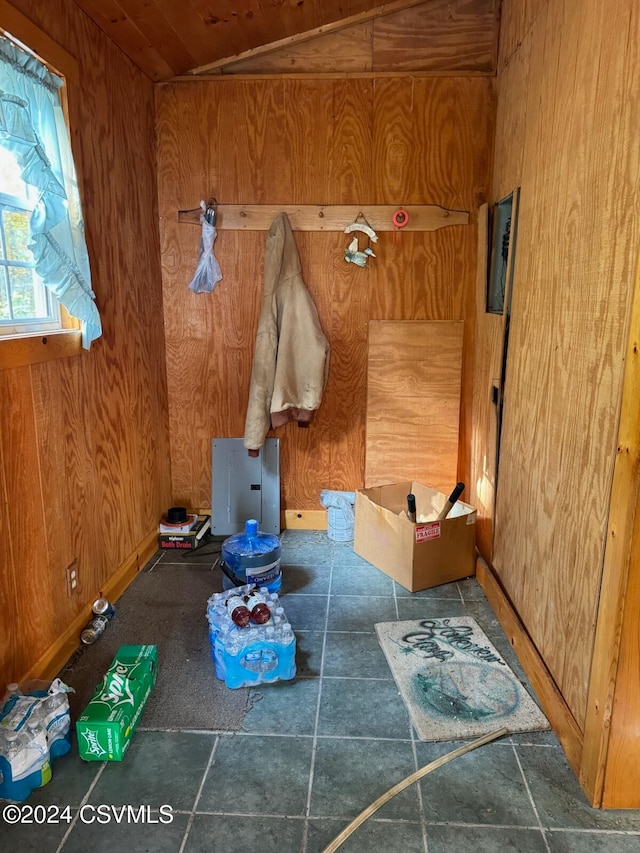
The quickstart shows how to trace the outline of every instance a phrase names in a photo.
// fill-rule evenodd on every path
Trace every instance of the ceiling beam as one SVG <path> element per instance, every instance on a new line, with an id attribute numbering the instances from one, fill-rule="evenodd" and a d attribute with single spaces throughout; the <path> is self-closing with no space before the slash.
<path id="1" fill-rule="evenodd" d="M 258 56 L 262 56 L 275 51 L 298 44 L 378 18 L 416 6 L 424 4 L 425 0 L 395 0 L 375 7 L 369 10 L 320 26 L 316 28 L 247 50 L 235 55 L 220 59 L 210 63 L 192 69 L 180 76 L 194 76 L 210 73 L 232 63 Z"/>

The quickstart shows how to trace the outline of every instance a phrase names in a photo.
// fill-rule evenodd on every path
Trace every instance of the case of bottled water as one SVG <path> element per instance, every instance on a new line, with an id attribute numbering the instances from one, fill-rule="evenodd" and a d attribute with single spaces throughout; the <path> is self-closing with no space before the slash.
<path id="1" fill-rule="evenodd" d="M 35 788 L 42 787 L 51 780 L 51 761 L 67 752 L 71 749 L 69 704 L 67 694 L 72 690 L 59 679 L 49 682 L 35 680 L 9 684 L 0 706 L 0 799 L 22 802 L 26 800 Z"/>
<path id="2" fill-rule="evenodd" d="M 295 634 L 287 620 L 277 594 L 270 592 L 266 586 L 259 589 L 260 604 L 265 603 L 270 615 L 268 621 L 258 624 L 252 619 L 243 626 L 235 622 L 230 611 L 240 600 L 251 602 L 257 591 L 255 585 L 245 585 L 213 594 L 207 602 L 207 617 L 209 625 L 209 637 L 216 676 L 232 689 L 294 678 L 296 674 L 295 654 L 296 650 Z M 257 608 L 250 613 L 259 613 Z"/>

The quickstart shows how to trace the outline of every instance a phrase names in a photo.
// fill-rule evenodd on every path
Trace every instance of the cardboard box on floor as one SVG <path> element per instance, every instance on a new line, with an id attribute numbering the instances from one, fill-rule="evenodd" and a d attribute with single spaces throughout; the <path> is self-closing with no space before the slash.
<path id="1" fill-rule="evenodd" d="M 476 509 L 460 501 L 455 504 L 449 516 L 443 521 L 436 520 L 448 496 L 416 482 L 406 481 L 398 483 L 358 490 L 356 494 L 354 544 L 355 552 L 411 592 L 422 590 L 475 574 L 475 533 Z M 409 521 L 406 515 L 408 493 L 413 493 L 416 498 L 416 524 Z"/>
<path id="2" fill-rule="evenodd" d="M 119 649 L 104 677 L 96 687 L 93 696 L 76 723 L 76 733 L 80 758 L 86 761 L 121 761 L 128 749 L 142 713 L 156 682 L 158 671 L 157 645 L 122 645 Z"/>

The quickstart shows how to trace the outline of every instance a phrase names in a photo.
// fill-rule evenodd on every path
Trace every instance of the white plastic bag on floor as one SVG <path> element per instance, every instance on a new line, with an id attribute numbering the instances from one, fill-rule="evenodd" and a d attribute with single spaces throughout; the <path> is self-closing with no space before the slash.
<path id="1" fill-rule="evenodd" d="M 328 532 L 329 538 L 335 541 L 352 541 L 354 534 L 355 514 L 354 510 L 355 498 L 355 493 L 342 491 L 322 490 L 320 494 L 320 502 L 327 510 Z"/>
<path id="2" fill-rule="evenodd" d="M 189 285 L 189 289 L 196 293 L 207 292 L 212 292 L 218 282 L 222 277 L 221 269 L 213 251 L 213 247 L 217 234 L 215 226 L 208 221 L 205 215 L 206 205 L 201 201 L 203 212 L 200 216 L 200 220 L 202 227 L 199 258 L 194 276 Z"/>

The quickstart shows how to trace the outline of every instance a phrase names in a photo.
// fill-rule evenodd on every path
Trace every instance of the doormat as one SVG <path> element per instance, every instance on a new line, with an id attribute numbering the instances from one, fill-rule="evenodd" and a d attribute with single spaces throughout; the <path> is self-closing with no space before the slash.
<path id="1" fill-rule="evenodd" d="M 550 728 L 547 719 L 510 668 L 489 641 L 474 619 L 470 617 L 451 617 L 375 624 L 378 638 L 419 738 L 423 741 L 454 740 L 481 736 L 499 727 L 505 727 L 511 732 L 545 731 Z"/>
<path id="2" fill-rule="evenodd" d="M 69 695 L 72 721 L 75 721 L 93 695 L 95 687 L 108 668 L 120 645 L 157 644 L 159 664 L 158 680 L 140 720 L 140 729 L 239 731 L 250 703 L 248 687 L 232 690 L 216 678 L 209 643 L 206 607 L 209 596 L 222 588 L 220 569 L 194 563 L 180 565 L 160 562 L 152 569 L 139 573 L 116 604 L 116 614 L 98 640 L 92 645 L 80 646 L 58 675 L 75 691 Z"/>

